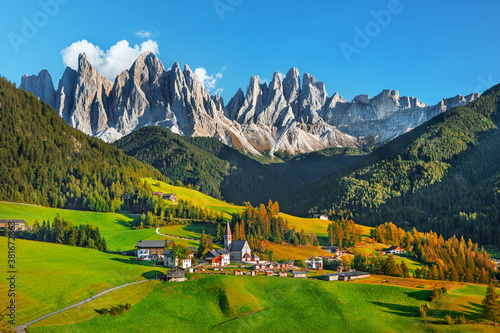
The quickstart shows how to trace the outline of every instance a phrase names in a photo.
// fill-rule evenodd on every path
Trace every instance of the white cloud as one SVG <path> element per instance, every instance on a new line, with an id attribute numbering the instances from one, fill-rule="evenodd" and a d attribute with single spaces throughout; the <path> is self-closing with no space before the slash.
<path id="1" fill-rule="evenodd" d="M 153 36 L 153 34 L 149 31 L 140 30 L 140 31 L 135 32 L 135 35 L 142 38 L 149 38 Z"/>
<path id="2" fill-rule="evenodd" d="M 76 70 L 78 69 L 78 57 L 80 53 L 85 53 L 90 63 L 103 75 L 112 81 L 125 69 L 129 68 L 141 53 L 149 51 L 156 54 L 159 54 L 157 41 L 148 40 L 138 45 L 130 46 L 128 41 L 123 40 L 110 47 L 108 50 L 104 51 L 98 46 L 91 43 L 86 40 L 82 40 L 72 44 L 61 51 L 64 64 Z"/>
<path id="3" fill-rule="evenodd" d="M 207 75 L 206 69 L 202 67 L 196 68 L 194 73 L 202 83 L 209 93 L 210 92 L 216 88 L 216 84 L 219 79 L 222 79 L 223 76 L 222 71 L 223 71 L 225 70 L 226 66 L 222 66 L 221 72 L 216 73 L 217 74 Z M 217 88 L 214 93 L 216 94 L 222 92 L 224 88 Z"/>

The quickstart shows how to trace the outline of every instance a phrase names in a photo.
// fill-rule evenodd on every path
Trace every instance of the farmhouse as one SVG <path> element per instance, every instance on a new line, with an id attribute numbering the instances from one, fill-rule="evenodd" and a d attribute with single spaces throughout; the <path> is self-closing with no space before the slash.
<path id="1" fill-rule="evenodd" d="M 319 269 L 317 270 L 323 269 L 323 258 L 321 257 L 317 257 L 313 255 L 305 261 L 305 264 L 309 267 L 307 268 L 315 269 Z"/>
<path id="2" fill-rule="evenodd" d="M 217 250 L 213 249 L 215 250 L 210 250 L 206 255 L 206 261 L 213 267 L 219 267 L 226 266 L 230 264 L 230 252 L 226 250 L 222 249 L 221 250 Z"/>
<path id="3" fill-rule="evenodd" d="M 272 270 L 268 270 L 267 272 L 266 270 L 266 276 L 273 276 L 273 271 Z"/>
<path id="4" fill-rule="evenodd" d="M 322 247 L 322 249 L 338 256 L 339 255 L 341 254 L 340 248 L 337 246 L 324 246 L 326 247 Z"/>
<path id="5" fill-rule="evenodd" d="M 327 215 L 323 214 L 313 214 L 312 217 L 314 218 L 328 221 L 329 219 Z"/>
<path id="6" fill-rule="evenodd" d="M 294 271 L 292 272 L 293 278 L 306 278 L 307 271 Z"/>
<path id="7" fill-rule="evenodd" d="M 191 267 L 192 265 L 192 260 L 196 251 L 196 247 L 189 247 L 187 248 L 191 251 L 190 252 L 187 258 L 183 259 L 179 266 L 179 263 L 179 261 L 178 257 L 175 258 L 169 249 L 167 250 L 163 253 L 164 259 L 164 266 L 167 267 L 173 267 L 180 266 L 181 267 L 185 269 Z"/>
<path id="8" fill-rule="evenodd" d="M 399 254 L 404 253 L 404 249 L 400 246 L 391 246 L 391 247 L 384 249 L 381 252 L 385 254 Z"/>
<path id="9" fill-rule="evenodd" d="M 370 273 L 357 271 L 350 271 L 346 272 L 343 272 L 327 274 L 323 275 L 323 280 L 328 281 L 347 281 L 365 278 L 369 278 L 370 277 Z"/>
<path id="10" fill-rule="evenodd" d="M 229 224 L 227 221 L 225 236 L 224 237 L 224 249 L 230 253 L 230 260 L 240 261 L 244 261 L 251 262 L 251 250 L 249 245 L 246 240 L 242 240 L 232 241 L 232 236 Z"/>
<path id="11" fill-rule="evenodd" d="M 238 276 L 242 276 L 243 275 L 243 271 L 237 270 L 235 270 L 234 273 L 234 275 Z"/>
<path id="12" fill-rule="evenodd" d="M 162 194 L 162 198 L 165 200 L 169 200 L 175 202 L 177 201 L 177 195 L 174 193 L 165 193 L 167 194 Z"/>
<path id="13" fill-rule="evenodd" d="M 252 270 L 250 273 L 250 276 L 257 276 L 257 271 L 256 270 Z"/>
<path id="14" fill-rule="evenodd" d="M 185 270 L 183 268 L 179 267 L 175 267 L 168 271 L 167 272 L 165 277 L 165 281 L 177 282 L 181 282 L 186 280 L 185 274 Z"/>
<path id="15" fill-rule="evenodd" d="M 136 256 L 137 260 L 162 260 L 165 246 L 165 240 L 139 240 L 135 246 L 137 248 L 136 252 Z"/>
<path id="16" fill-rule="evenodd" d="M 278 272 L 278 276 L 281 277 L 286 278 L 287 276 L 287 272 L 283 271 L 279 271 L 281 272 Z"/>
<path id="17" fill-rule="evenodd" d="M 16 231 L 23 231 L 30 230 L 33 228 L 30 226 L 28 226 L 26 221 L 24 220 L 4 219 L 6 220 L 0 220 L 0 229 L 11 228 L 13 228 L 15 232 Z"/>

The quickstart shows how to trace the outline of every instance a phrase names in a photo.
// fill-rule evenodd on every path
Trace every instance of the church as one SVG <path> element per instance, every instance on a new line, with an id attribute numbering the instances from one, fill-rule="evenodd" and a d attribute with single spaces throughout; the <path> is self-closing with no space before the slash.
<path id="1" fill-rule="evenodd" d="M 227 222 L 226 229 L 224 237 L 224 249 L 230 252 L 230 260 L 241 261 L 252 261 L 251 250 L 250 246 L 246 240 L 240 240 L 232 241 L 232 237 L 229 222 Z"/>

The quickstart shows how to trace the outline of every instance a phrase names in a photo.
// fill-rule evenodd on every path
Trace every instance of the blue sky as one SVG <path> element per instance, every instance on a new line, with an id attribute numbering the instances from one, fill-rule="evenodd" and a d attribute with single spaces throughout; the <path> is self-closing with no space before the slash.
<path id="1" fill-rule="evenodd" d="M 359 94 L 376 95 L 384 89 L 397 89 L 402 94 L 418 97 L 423 103 L 434 104 L 442 98 L 482 91 L 500 81 L 500 37 L 499 2 L 494 0 L 476 1 L 385 0 L 381 1 L 307 1 L 218 0 L 150 1 L 141 4 L 136 1 L 25 0 L 4 2 L 0 15 L 0 74 L 19 84 L 22 74 L 35 74 L 45 68 L 50 71 L 56 87 L 65 67 L 61 51 L 82 40 L 86 40 L 104 52 L 120 41 L 127 40 L 130 46 L 129 57 L 135 46 L 149 40 L 157 46 L 158 56 L 168 69 L 175 61 L 206 72 L 205 82 L 211 85 L 212 92 L 221 90 L 226 104 L 239 87 L 245 90 L 251 75 L 259 75 L 262 80 L 270 80 L 276 70 L 285 73 L 294 65 L 302 73 L 307 72 L 324 82 L 329 96 L 336 92 L 348 100 Z M 138 32 L 151 33 L 146 38 L 139 36 Z M 114 56 L 120 56 L 120 48 L 115 48 Z M 111 57 L 102 61 L 112 62 L 115 58 Z"/>

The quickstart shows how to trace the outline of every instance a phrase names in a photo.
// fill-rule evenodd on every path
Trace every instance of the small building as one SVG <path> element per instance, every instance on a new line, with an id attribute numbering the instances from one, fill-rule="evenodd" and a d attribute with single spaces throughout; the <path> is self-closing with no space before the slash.
<path id="1" fill-rule="evenodd" d="M 323 275 L 323 280 L 328 281 L 337 281 L 339 277 L 339 275 L 342 273 L 329 273 L 331 274 L 327 274 Z"/>
<path id="2" fill-rule="evenodd" d="M 322 247 L 322 249 L 331 253 L 338 256 L 339 255 L 341 254 L 340 248 L 337 246 L 324 246 L 326 247 Z"/>
<path id="3" fill-rule="evenodd" d="M 321 270 L 322 268 L 323 270 L 323 258 L 321 257 L 317 257 L 313 255 L 305 261 L 305 263 L 308 267 L 308 268 Z"/>
<path id="4" fill-rule="evenodd" d="M 164 266 L 167 267 L 174 267 L 179 266 L 183 268 L 184 269 L 188 268 L 192 266 L 192 260 L 194 257 L 194 253 L 196 252 L 196 248 L 194 247 L 187 247 L 190 251 L 188 257 L 184 259 L 179 263 L 179 257 L 174 259 L 170 249 L 166 250 L 163 254 L 164 260 Z"/>
<path id="5" fill-rule="evenodd" d="M 177 282 L 181 282 L 186 280 L 185 274 L 185 270 L 183 268 L 179 267 L 175 267 L 168 271 L 167 272 L 165 277 L 165 281 Z"/>
<path id="6" fill-rule="evenodd" d="M 351 271 L 347 272 L 339 273 L 338 281 L 348 281 L 366 278 L 368 278 L 370 277 L 370 273 L 357 271 Z"/>
<path id="7" fill-rule="evenodd" d="M 238 276 L 242 276 L 243 275 L 243 271 L 237 270 L 235 270 L 234 273 L 234 275 Z"/>
<path id="8" fill-rule="evenodd" d="M 140 240 L 135 244 L 136 250 L 136 260 L 162 260 L 164 259 L 163 255 L 165 246 L 165 240 Z"/>
<path id="9" fill-rule="evenodd" d="M 391 247 L 384 249 L 381 252 L 384 254 L 400 254 L 404 253 L 404 249 L 400 246 L 391 246 Z"/>
<path id="10" fill-rule="evenodd" d="M 0 220 L 0 229 L 4 229 L 4 230 L 8 229 L 16 231 L 23 231 L 32 230 L 32 226 L 28 226 L 27 222 L 25 220 L 7 219 L 2 219 L 4 220 Z"/>
<path id="11" fill-rule="evenodd" d="M 266 270 L 266 276 L 273 276 L 273 272 L 274 273 L 272 270 L 268 270 L 267 272 Z"/>
<path id="12" fill-rule="evenodd" d="M 249 276 L 257 276 L 257 271 L 256 270 L 252 270 L 249 274 L 251 275 Z"/>
<path id="13" fill-rule="evenodd" d="M 157 195 L 163 197 L 163 192 L 159 191 L 155 191 L 157 192 L 152 192 L 152 195 Z"/>
<path id="14" fill-rule="evenodd" d="M 253 266 L 254 271 L 255 270 L 259 270 L 263 268 L 264 267 L 266 266 L 263 265 L 257 264 Z"/>
<path id="15" fill-rule="evenodd" d="M 221 257 L 222 257 L 221 262 L 221 266 L 226 266 L 230 264 L 230 252 L 224 249 L 219 249 L 221 250 L 216 250 Z"/>
<path id="16" fill-rule="evenodd" d="M 293 278 L 306 278 L 307 272 L 308 271 L 292 271 Z"/>
<path id="17" fill-rule="evenodd" d="M 177 200 L 177 195 L 174 193 L 165 193 L 167 194 L 162 194 L 162 198 L 165 200 L 170 200 L 168 201 L 176 202 Z"/>
<path id="18" fill-rule="evenodd" d="M 275 269 L 274 268 L 274 264 L 272 263 L 270 263 L 266 265 L 266 269 L 271 270 Z"/>
<path id="19" fill-rule="evenodd" d="M 218 267 L 222 266 L 222 255 L 221 255 L 215 250 L 210 250 L 206 255 L 205 259 L 208 264 L 209 264 L 213 267 Z"/>
<path id="20" fill-rule="evenodd" d="M 279 271 L 281 272 L 278 272 L 278 276 L 284 278 L 288 277 L 287 276 L 287 272 L 283 271 Z"/>
<path id="21" fill-rule="evenodd" d="M 252 254 L 251 259 L 252 262 L 258 262 L 260 261 L 260 257 L 256 254 Z"/>
<path id="22" fill-rule="evenodd" d="M 327 215 L 323 214 L 313 214 L 312 217 L 316 219 L 319 219 L 328 221 L 329 219 L 329 217 Z"/>

